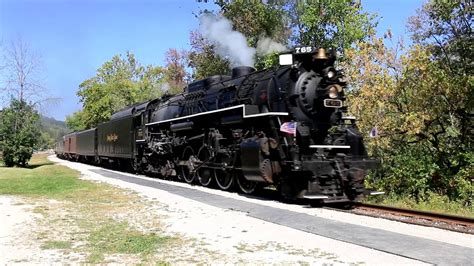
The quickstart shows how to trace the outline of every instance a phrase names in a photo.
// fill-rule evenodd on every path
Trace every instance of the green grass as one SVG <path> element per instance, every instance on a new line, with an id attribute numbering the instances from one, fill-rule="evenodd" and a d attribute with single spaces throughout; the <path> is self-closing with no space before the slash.
<path id="1" fill-rule="evenodd" d="M 61 206 L 59 210 L 48 205 L 35 207 L 34 212 L 42 214 L 50 228 L 47 232 L 37 232 L 44 235 L 40 238 L 43 242 L 41 246 L 42 249 L 57 249 L 89 253 L 88 262 L 95 263 L 104 262 L 105 255 L 122 254 L 136 254 L 142 257 L 142 260 L 149 261 L 149 257 L 159 248 L 168 245 L 173 238 L 152 233 L 143 233 L 134 229 L 126 222 L 113 220 L 114 215 L 132 210 L 141 206 L 137 195 L 103 184 L 78 179 L 79 172 L 63 166 L 55 165 L 47 160 L 47 155 L 34 155 L 27 168 L 14 168 L 0 167 L 0 195 L 18 195 L 34 199 L 55 199 L 61 201 Z M 71 235 L 66 228 L 65 239 L 60 240 L 49 232 L 72 226 L 79 228 L 80 232 L 86 232 L 84 236 Z M 55 210 L 70 213 L 72 218 L 65 223 L 63 218 L 55 216 Z M 78 248 L 71 238 L 82 243 Z"/>
<path id="2" fill-rule="evenodd" d="M 374 197 L 366 199 L 366 202 L 379 204 L 391 206 L 396 207 L 412 209 L 435 212 L 470 217 L 474 218 L 474 210 L 472 206 L 466 206 L 461 202 L 449 200 L 447 196 L 442 196 L 434 193 L 430 193 L 425 200 L 421 201 L 417 201 L 409 197 L 406 197 L 391 195 L 383 197 Z"/>
<path id="3" fill-rule="evenodd" d="M 41 196 L 57 198 L 62 198 L 66 197 L 72 192 L 83 189 L 91 189 L 95 186 L 92 183 L 77 179 L 78 174 L 79 173 L 64 166 L 50 165 L 43 165 L 32 169 L 26 168 L 12 168 L 0 167 L 0 194 L 12 195 L 35 196 Z"/>
<path id="4" fill-rule="evenodd" d="M 166 244 L 171 240 L 171 238 L 161 236 L 151 233 L 145 234 L 138 231 L 129 229 L 128 223 L 118 223 L 110 220 L 109 222 L 95 229 L 87 239 L 92 251 L 88 261 L 93 263 L 102 261 L 104 254 L 112 254 L 116 253 L 125 254 L 139 254 L 146 255 L 154 252 L 157 248 Z"/>
<path id="5" fill-rule="evenodd" d="M 68 249 L 72 247 L 72 243 L 69 241 L 45 241 L 41 247 L 43 249 Z"/>

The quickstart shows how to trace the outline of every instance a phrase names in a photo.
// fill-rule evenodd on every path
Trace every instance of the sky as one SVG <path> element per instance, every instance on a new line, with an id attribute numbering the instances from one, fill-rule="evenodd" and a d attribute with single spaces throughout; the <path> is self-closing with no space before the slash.
<path id="1" fill-rule="evenodd" d="M 76 93 L 81 82 L 94 76 L 100 66 L 115 55 L 124 54 L 129 51 L 135 54 L 137 60 L 143 65 L 164 65 L 165 53 L 169 48 L 189 49 L 189 31 L 198 28 L 198 20 L 194 15 L 202 9 L 215 9 L 214 4 L 196 0 L 0 0 L 0 42 L 4 47 L 19 37 L 28 44 L 29 48 L 41 56 L 41 79 L 47 95 L 61 100 L 42 109 L 44 114 L 59 120 L 65 120 L 65 117 L 80 109 L 81 105 Z M 377 32 L 380 37 L 390 27 L 395 38 L 401 37 L 408 39 L 406 28 L 407 19 L 425 2 L 421 0 L 361 0 L 364 9 L 379 16 Z"/>

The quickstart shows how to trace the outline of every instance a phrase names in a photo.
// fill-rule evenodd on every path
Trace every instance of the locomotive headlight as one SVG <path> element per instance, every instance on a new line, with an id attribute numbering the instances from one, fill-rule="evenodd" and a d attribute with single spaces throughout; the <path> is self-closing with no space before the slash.
<path id="1" fill-rule="evenodd" d="M 335 78 L 337 73 L 335 69 L 332 67 L 328 67 L 323 70 L 322 71 L 323 74 L 325 78 L 330 79 L 331 79 Z"/>
<path id="2" fill-rule="evenodd" d="M 335 76 L 335 72 L 334 71 L 331 71 L 327 72 L 327 77 L 330 79 L 334 77 Z"/>
<path id="3" fill-rule="evenodd" d="M 293 55 L 291 54 L 282 54 L 280 55 L 279 56 L 279 64 L 283 66 L 284 65 L 292 65 L 293 63 Z"/>
<path id="4" fill-rule="evenodd" d="M 338 90 L 337 86 L 331 86 L 328 91 L 328 94 L 329 98 L 333 98 L 333 99 L 338 97 Z"/>

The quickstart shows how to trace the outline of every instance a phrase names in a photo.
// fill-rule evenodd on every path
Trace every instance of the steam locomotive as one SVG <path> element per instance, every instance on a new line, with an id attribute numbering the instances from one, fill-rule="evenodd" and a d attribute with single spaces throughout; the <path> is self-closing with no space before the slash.
<path id="1" fill-rule="evenodd" d="M 347 116 L 344 91 L 347 85 L 341 72 L 334 68 L 335 54 L 308 46 L 300 46 L 279 55 L 280 67 L 258 71 L 245 66 L 232 69 L 231 75 L 215 75 L 189 84 L 181 94 L 170 95 L 128 107 L 112 115 L 110 121 L 100 124 L 95 128 L 66 135 L 57 145 L 56 153 L 63 158 L 130 169 L 136 172 L 182 180 L 188 183 L 197 183 L 203 186 L 216 186 L 223 190 L 228 190 L 236 186 L 244 193 L 252 193 L 259 187 L 274 186 L 285 198 L 304 198 L 319 202 L 350 202 L 370 192 L 363 187 L 366 171 L 377 166 L 378 161 L 368 157 L 354 117 Z"/>

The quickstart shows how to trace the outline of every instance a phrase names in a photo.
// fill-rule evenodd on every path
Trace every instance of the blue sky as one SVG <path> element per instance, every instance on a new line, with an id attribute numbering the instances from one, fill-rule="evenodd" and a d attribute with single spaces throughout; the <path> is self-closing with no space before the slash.
<path id="1" fill-rule="evenodd" d="M 189 48 L 189 32 L 199 25 L 193 14 L 204 8 L 214 8 L 213 3 L 200 3 L 194 0 L 68 0 L 0 0 L 0 38 L 4 45 L 19 36 L 29 44 L 30 48 L 38 52 L 41 56 L 43 64 L 42 76 L 49 95 L 63 99 L 59 103 L 45 108 L 45 114 L 61 120 L 81 107 L 76 92 L 80 83 L 94 75 L 97 68 L 115 54 L 125 54 L 127 50 L 133 52 L 141 64 L 163 65 L 165 51 L 170 48 Z M 415 14 L 416 9 L 422 5 L 422 0 L 362 0 L 363 9 L 380 16 L 378 31 L 379 36 L 390 27 L 395 37 L 406 36 L 405 26 L 408 17 Z"/>

